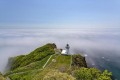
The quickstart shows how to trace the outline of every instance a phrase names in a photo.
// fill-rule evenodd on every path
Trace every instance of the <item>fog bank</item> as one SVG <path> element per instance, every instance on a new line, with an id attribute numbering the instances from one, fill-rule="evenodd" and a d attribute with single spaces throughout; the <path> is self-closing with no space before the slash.
<path id="1" fill-rule="evenodd" d="M 117 66 L 113 66 L 119 69 L 120 65 L 119 66 L 120 62 L 118 60 L 120 57 L 120 33 L 119 29 L 0 29 L 0 71 L 2 71 L 3 72 L 8 61 L 8 58 L 22 54 L 26 54 L 30 52 L 36 48 L 41 46 L 47 43 L 57 43 L 55 44 L 59 47 L 57 48 L 62 48 L 64 49 L 66 44 L 69 43 L 70 45 L 70 52 L 71 54 L 78 53 L 83 54 L 81 55 L 86 56 L 86 61 L 87 59 L 88 66 L 93 66 L 101 68 L 107 68 L 111 70 L 112 69 L 109 63 L 115 64 Z M 103 65 L 107 63 L 108 65 L 105 66 Z M 97 64 L 98 63 L 100 64 Z"/>

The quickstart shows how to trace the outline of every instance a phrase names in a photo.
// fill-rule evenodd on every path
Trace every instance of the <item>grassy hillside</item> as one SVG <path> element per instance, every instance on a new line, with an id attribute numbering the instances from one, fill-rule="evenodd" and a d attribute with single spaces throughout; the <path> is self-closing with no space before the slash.
<path id="1" fill-rule="evenodd" d="M 46 74 L 51 70 L 54 69 L 52 70 L 56 69 L 60 71 L 61 72 L 66 72 L 70 69 L 71 65 L 71 57 L 69 54 L 68 56 L 57 54 L 53 54 L 51 58 L 49 57 L 51 56 L 50 55 L 39 61 L 37 61 L 23 67 L 20 67 L 7 73 L 7 75 L 13 80 L 17 80 L 22 79 L 29 80 L 27 79 L 31 80 L 36 78 L 37 77 L 33 77 L 39 75 L 41 78 L 42 79 L 45 75 Z M 44 69 L 43 68 L 43 67 L 45 63 L 49 58 L 50 58 L 50 59 L 47 64 L 46 65 Z"/>
<path id="2" fill-rule="evenodd" d="M 53 56 L 49 62 L 49 65 L 48 63 L 46 68 L 55 69 L 57 69 L 61 71 L 62 72 L 64 72 L 68 70 L 69 68 L 70 70 L 71 64 L 71 55 L 56 55 L 55 57 Z"/>
<path id="3" fill-rule="evenodd" d="M 19 67 L 22 67 L 27 65 L 33 62 L 42 60 L 44 58 L 55 53 L 54 50 L 55 47 L 56 49 L 56 45 L 54 44 L 47 44 L 43 46 L 38 48 L 30 53 L 31 54 L 18 56 L 12 59 L 11 71 L 12 70 L 13 70 Z"/>
<path id="4" fill-rule="evenodd" d="M 70 54 L 69 56 L 56 54 L 52 56 L 48 63 L 43 70 L 37 72 L 35 76 L 34 74 L 34 77 L 31 79 L 35 80 L 33 79 L 38 80 L 43 80 L 43 79 L 48 73 L 52 73 L 50 72 L 55 70 L 56 71 L 57 70 L 59 72 L 66 72 L 67 73 L 70 68 L 71 64 L 71 58 Z M 58 80 L 59 80 L 59 79 L 58 78 Z"/>
<path id="5" fill-rule="evenodd" d="M 101 72 L 97 69 L 95 69 L 87 68 L 87 63 L 86 65 L 85 57 L 83 57 L 80 55 L 69 55 L 55 54 L 54 48 L 56 48 L 56 45 L 54 44 L 47 44 L 43 46 L 38 48 L 27 55 L 23 55 L 12 58 L 10 61 L 12 64 L 10 69 L 6 74 L 5 76 L 10 78 L 12 80 L 93 80 L 100 77 L 100 80 L 104 80 L 101 78 L 105 78 L 105 80 L 110 80 L 111 73 L 106 72 L 104 73 Z M 97 76 L 97 78 L 95 74 L 99 74 Z M 5 79 L 2 76 L 3 80 Z M 85 73 L 84 75 L 82 74 Z M 91 79 L 88 78 L 90 77 Z M 89 77 L 88 75 L 89 73 Z M 1 78 L 1 76 L 0 77 Z"/>
<path id="6" fill-rule="evenodd" d="M 32 80 L 33 76 L 40 74 L 39 75 L 39 76 L 43 76 L 42 75 L 47 73 L 47 70 L 52 69 L 56 69 L 63 72 L 67 72 L 70 69 L 71 65 L 71 61 L 72 63 L 71 59 L 72 59 L 71 55 L 64 55 L 58 54 L 54 54 L 55 52 L 54 53 L 54 48 L 56 48 L 56 45 L 54 44 L 47 44 L 43 46 L 39 48 L 38 48 L 30 53 L 31 54 L 25 55 L 23 55 L 15 57 L 10 60 L 12 63 L 12 65 L 10 71 L 9 71 L 5 74 L 10 77 L 13 80 L 25 79 L 26 80 Z"/>
<path id="7" fill-rule="evenodd" d="M 42 69 L 43 66 L 46 62 L 50 56 L 51 55 L 48 56 L 43 59 L 39 61 L 33 62 L 25 66 L 21 67 L 18 68 L 7 73 L 7 76 L 9 74 L 23 72 L 28 71 L 36 69 Z"/>
<path id="8" fill-rule="evenodd" d="M 22 78 L 22 79 L 25 78 L 27 80 L 29 80 L 27 79 L 31 77 L 30 76 L 34 75 L 37 71 L 41 71 L 43 67 L 43 66 L 52 54 L 55 54 L 54 49 L 55 47 L 56 49 L 56 45 L 54 44 L 47 44 L 43 46 L 38 48 L 30 53 L 31 54 L 18 56 L 17 57 L 11 58 L 10 62 L 12 62 L 11 66 L 10 71 L 9 71 L 5 74 L 8 75 L 12 80 L 16 80 L 16 79 L 18 80 Z"/>

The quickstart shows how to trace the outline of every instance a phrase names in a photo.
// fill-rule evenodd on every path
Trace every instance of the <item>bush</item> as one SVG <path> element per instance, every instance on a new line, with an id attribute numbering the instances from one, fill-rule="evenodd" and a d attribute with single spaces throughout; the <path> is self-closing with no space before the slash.
<path id="1" fill-rule="evenodd" d="M 110 71 L 109 73 L 106 69 L 102 74 L 102 72 L 95 68 L 80 68 L 80 69 L 75 71 L 74 73 L 74 77 L 75 76 L 77 80 L 113 80 L 111 78 L 112 74 Z"/>
<path id="2" fill-rule="evenodd" d="M 82 56 L 78 54 L 79 55 L 72 55 L 72 67 L 79 67 L 77 68 L 83 67 L 87 67 L 86 60 L 85 62 L 85 57 Z"/>

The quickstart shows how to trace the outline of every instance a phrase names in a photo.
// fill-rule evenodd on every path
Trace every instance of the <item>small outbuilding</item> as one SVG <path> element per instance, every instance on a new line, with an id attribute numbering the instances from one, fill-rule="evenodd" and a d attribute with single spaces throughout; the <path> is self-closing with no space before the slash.
<path id="1" fill-rule="evenodd" d="M 61 54 L 67 54 L 67 51 L 66 50 L 62 50 Z"/>

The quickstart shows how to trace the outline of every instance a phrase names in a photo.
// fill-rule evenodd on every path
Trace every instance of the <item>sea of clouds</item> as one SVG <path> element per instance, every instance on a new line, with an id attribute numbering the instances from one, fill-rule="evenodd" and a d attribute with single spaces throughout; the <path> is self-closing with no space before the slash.
<path id="1" fill-rule="evenodd" d="M 92 28 L 90 29 L 0 29 L 0 71 L 2 72 L 4 71 L 7 64 L 9 58 L 12 57 L 23 54 L 27 54 L 36 48 L 41 46 L 47 43 L 56 43 L 57 47 L 60 48 L 64 49 L 66 44 L 68 43 L 70 46 L 70 53 L 73 54 L 77 53 L 76 54 L 80 53 L 81 55 L 85 56 L 88 64 L 88 66 L 93 66 L 98 67 L 102 69 L 106 68 L 112 71 L 112 68 L 114 67 L 117 72 L 120 66 L 120 60 L 119 62 L 120 56 L 120 33 L 119 29 L 114 28 L 108 29 L 98 29 Z M 111 67 L 111 65 L 115 65 L 116 66 Z"/>

